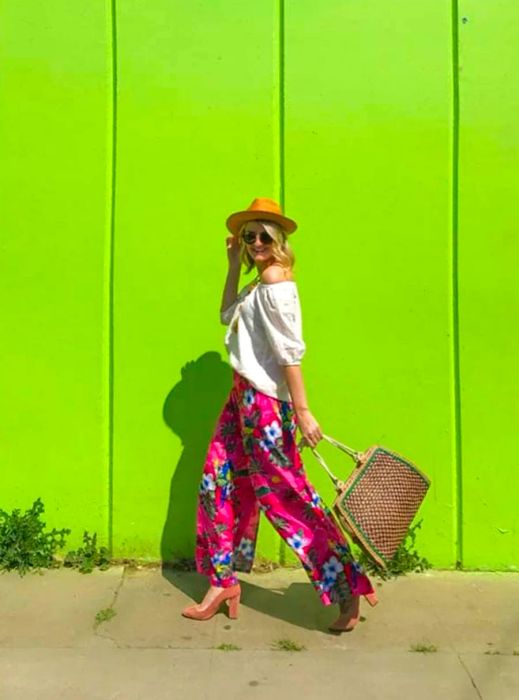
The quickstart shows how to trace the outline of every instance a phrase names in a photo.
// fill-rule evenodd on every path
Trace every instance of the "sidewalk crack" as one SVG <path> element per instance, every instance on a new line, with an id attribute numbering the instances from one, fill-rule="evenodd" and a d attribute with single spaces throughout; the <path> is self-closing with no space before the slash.
<path id="1" fill-rule="evenodd" d="M 460 663 L 463 668 L 467 674 L 471 682 L 471 683 L 475 690 L 480 700 L 483 700 L 483 697 L 470 671 L 466 665 L 461 657 L 461 656 L 458 652 L 457 656 Z"/>
<path id="2" fill-rule="evenodd" d="M 110 609 L 114 609 L 121 589 L 124 583 L 126 574 L 126 567 L 124 567 L 120 580 L 114 592 L 113 596 L 112 601 L 108 607 Z M 94 636 L 96 636 L 103 639 L 107 639 L 113 642 L 117 648 L 121 648 L 116 639 L 110 635 L 101 633 L 101 624 L 106 624 L 105 623 L 98 624 L 94 624 Z"/>

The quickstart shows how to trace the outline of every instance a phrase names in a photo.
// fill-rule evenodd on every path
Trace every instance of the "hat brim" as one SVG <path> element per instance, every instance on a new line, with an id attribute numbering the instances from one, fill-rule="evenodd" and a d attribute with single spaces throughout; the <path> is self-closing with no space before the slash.
<path id="1" fill-rule="evenodd" d="M 233 235 L 237 236 L 244 223 L 255 220 L 262 220 L 271 221 L 280 225 L 286 234 L 292 234 L 297 228 L 297 223 L 293 220 L 285 216 L 268 211 L 248 210 L 237 212 L 229 216 L 226 221 L 226 225 L 228 229 Z"/>

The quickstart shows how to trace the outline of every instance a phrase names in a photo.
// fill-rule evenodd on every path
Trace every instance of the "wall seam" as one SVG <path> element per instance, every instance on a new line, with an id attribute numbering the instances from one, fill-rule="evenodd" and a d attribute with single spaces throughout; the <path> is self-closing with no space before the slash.
<path id="1" fill-rule="evenodd" d="M 111 122 L 110 129 L 111 147 L 110 151 L 109 222 L 108 278 L 108 336 L 108 545 L 109 551 L 113 556 L 113 507 L 114 503 L 113 490 L 114 442 L 114 261 L 115 239 L 116 169 L 117 159 L 117 15 L 116 0 L 110 0 L 111 46 Z"/>
<path id="2" fill-rule="evenodd" d="M 278 15 L 278 103 L 278 140 L 279 194 L 279 200 L 283 213 L 285 209 L 285 0 L 279 0 Z M 281 538 L 279 550 L 279 563 L 283 566 L 286 562 L 286 542 Z"/>
<path id="3" fill-rule="evenodd" d="M 278 78 L 279 84 L 279 99 L 278 103 L 279 115 L 279 196 L 281 206 L 284 212 L 285 198 L 285 0 L 279 0 L 279 74 Z"/>
<path id="4" fill-rule="evenodd" d="M 461 392 L 460 351 L 459 308 L 459 133 L 460 111 L 459 80 L 459 15 L 458 0 L 452 0 L 452 90 L 453 102 L 452 121 L 453 125 L 452 138 L 452 233 L 451 248 L 452 280 L 452 358 L 453 380 L 454 424 L 455 486 L 455 526 L 456 548 L 456 568 L 463 568 L 463 496 L 462 459 Z"/>

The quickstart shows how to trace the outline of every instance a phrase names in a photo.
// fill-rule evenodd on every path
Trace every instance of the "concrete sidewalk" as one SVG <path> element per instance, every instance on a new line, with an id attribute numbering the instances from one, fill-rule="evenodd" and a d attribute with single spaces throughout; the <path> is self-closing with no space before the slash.
<path id="1" fill-rule="evenodd" d="M 436 572 L 409 576 L 380 585 L 378 607 L 363 606 L 364 619 L 353 632 L 337 636 L 326 631 L 336 609 L 322 607 L 302 570 L 278 570 L 272 573 L 242 576 L 242 603 L 239 620 L 230 621 L 223 612 L 207 622 L 195 622 L 180 617 L 180 610 L 190 599 L 200 600 L 207 582 L 196 574 L 148 569 L 116 568 L 83 576 L 71 570 L 52 570 L 22 578 L 15 573 L 0 575 L 0 700 L 112 700 L 158 700 L 184 697 L 190 699 L 279 698 L 312 698 L 379 699 L 519 700 L 519 574 Z M 300 651 L 278 651 L 274 646 L 283 638 L 305 647 Z M 111 608 L 116 615 L 96 626 L 96 613 Z M 412 645 L 436 645 L 435 653 L 411 652 Z M 220 645 L 234 645 L 240 649 L 225 651 Z"/>

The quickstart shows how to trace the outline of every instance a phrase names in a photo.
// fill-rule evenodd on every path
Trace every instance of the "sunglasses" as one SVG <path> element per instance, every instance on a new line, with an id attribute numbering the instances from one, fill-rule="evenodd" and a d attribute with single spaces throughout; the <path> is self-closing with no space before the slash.
<path id="1" fill-rule="evenodd" d="M 261 243 L 265 245 L 272 244 L 273 240 L 269 233 L 265 231 L 257 232 L 245 230 L 242 235 L 242 238 L 246 244 L 251 244 L 255 243 L 257 237 L 259 236 Z"/>

